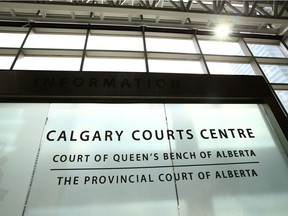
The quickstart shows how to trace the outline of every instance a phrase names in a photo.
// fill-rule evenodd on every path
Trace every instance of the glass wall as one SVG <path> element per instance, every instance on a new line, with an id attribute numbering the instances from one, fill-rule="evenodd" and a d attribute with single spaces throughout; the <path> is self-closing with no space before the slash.
<path id="1" fill-rule="evenodd" d="M 25 37 L 26 33 L 12 32 L 0 32 L 0 47 L 13 48 L 20 48 L 21 44 L 22 44 Z"/>
<path id="2" fill-rule="evenodd" d="M 248 43 L 248 45 L 251 50 L 253 54 L 253 55 L 261 57 L 274 57 L 283 58 L 287 57 L 287 55 L 286 53 L 279 44 L 256 44 Z"/>
<path id="3" fill-rule="evenodd" d="M 221 62 L 207 62 L 210 73 L 213 74 L 232 75 L 256 75 L 250 64 L 237 63 Z"/>
<path id="4" fill-rule="evenodd" d="M 280 65 L 266 64 L 262 64 L 260 65 L 263 71 L 268 79 L 270 83 L 288 83 L 288 65 Z"/>
<path id="5" fill-rule="evenodd" d="M 220 40 L 212 36 L 191 34 L 191 32 L 173 33 L 142 31 L 138 29 L 134 31 L 90 30 L 86 29 L 36 28 L 23 27 L 18 29 L 6 27 L 0 29 L 0 69 L 3 73 L 9 70 L 29 70 L 37 72 L 46 71 L 56 71 L 119 72 L 164 73 L 230 75 L 238 75 L 263 76 L 267 82 L 271 85 L 283 106 L 287 112 L 288 72 L 288 57 L 286 45 L 276 39 L 271 39 L 240 37 L 230 37 Z"/>
<path id="6" fill-rule="evenodd" d="M 276 90 L 276 94 L 277 94 L 281 102 L 286 110 L 287 112 L 288 110 L 288 90 Z"/>
<path id="7" fill-rule="evenodd" d="M 243 50 L 241 48 L 240 44 L 237 42 L 229 41 L 225 41 L 205 40 L 201 39 L 203 40 L 199 40 L 199 42 L 201 49 L 204 54 L 210 54 L 229 55 L 236 55 L 243 56 L 244 54 Z"/>

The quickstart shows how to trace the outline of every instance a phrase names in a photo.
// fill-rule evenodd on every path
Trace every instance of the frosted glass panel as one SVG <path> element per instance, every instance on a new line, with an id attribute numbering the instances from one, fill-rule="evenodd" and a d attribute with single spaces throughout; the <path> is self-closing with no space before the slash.
<path id="1" fill-rule="evenodd" d="M 27 195 L 38 150 L 48 111 L 49 105 L 45 104 L 7 104 L 2 103 L 0 106 L 0 215 L 22 215 Z"/>
<path id="2" fill-rule="evenodd" d="M 159 38 L 154 38 L 146 37 L 146 39 L 147 51 L 164 52 L 184 53 L 196 53 L 196 50 L 193 43 L 192 39 L 179 39 Z"/>
<path id="3" fill-rule="evenodd" d="M 85 58 L 83 70 L 86 71 L 111 71 L 130 72 L 144 72 L 146 71 L 144 59 L 139 59 L 119 58 L 92 58 L 89 57 Z"/>
<path id="4" fill-rule="evenodd" d="M 240 64 L 232 63 L 214 62 L 207 62 L 208 67 L 211 74 L 215 74 L 232 75 L 256 75 L 253 69 L 250 64 Z"/>
<path id="5" fill-rule="evenodd" d="M 288 91 L 282 90 L 277 90 L 279 91 L 275 91 L 280 100 L 282 104 L 286 110 L 287 113 L 288 111 Z"/>
<path id="6" fill-rule="evenodd" d="M 13 62 L 15 57 L 13 56 L 0 56 L 0 69 L 10 69 L 11 66 Z"/>
<path id="7" fill-rule="evenodd" d="M 80 70 L 81 58 L 79 57 L 28 57 L 24 56 L 19 58 L 16 63 L 14 69 L 31 70 L 67 70 L 76 71 Z"/>
<path id="8" fill-rule="evenodd" d="M 79 215 L 124 216 L 133 214 L 141 216 L 149 215 L 154 216 L 165 215 L 170 216 L 213 215 L 217 216 L 236 215 L 240 212 L 243 216 L 286 215 L 288 198 L 288 159 L 261 105 L 253 104 L 184 104 L 168 103 L 162 104 L 152 103 L 138 104 L 129 103 L 63 104 L 1 104 L 0 112 L 0 215 L 47 216 L 55 215 L 64 216 L 69 215 L 74 216 Z"/>
<path id="9" fill-rule="evenodd" d="M 203 70 L 200 62 L 198 61 L 192 61 L 186 60 L 188 61 L 182 60 L 163 60 L 153 59 L 149 59 L 148 64 L 149 62 L 149 71 L 151 72 L 170 73 L 184 73 L 199 74 L 203 74 Z"/>
<path id="10" fill-rule="evenodd" d="M 171 147 L 174 159 L 175 173 L 180 174 L 180 180 L 176 182 L 179 200 L 179 210 L 181 216 L 202 215 L 212 215 L 216 216 L 233 215 L 253 216 L 272 215 L 283 216 L 287 214 L 288 190 L 288 164 L 287 156 L 266 119 L 260 106 L 248 104 L 181 104 L 166 104 L 167 124 L 170 130 L 190 128 L 193 134 L 193 140 L 185 139 L 171 140 Z"/>
<path id="11" fill-rule="evenodd" d="M 84 49 L 85 35 L 81 35 L 61 34 L 39 34 L 31 33 L 28 38 L 24 46 L 24 48 L 44 48 L 65 49 Z"/>
<path id="12" fill-rule="evenodd" d="M 157 139 L 154 134 L 156 129 L 165 130 L 166 126 L 164 111 L 164 106 L 160 104 L 53 104 L 50 109 L 47 124 L 43 136 L 39 160 L 26 211 L 25 216 L 77 215 L 93 216 L 98 215 L 105 216 L 134 215 L 143 216 L 157 216 L 161 215 L 172 216 L 178 215 L 174 181 L 159 182 L 157 177 L 160 173 L 172 175 L 171 161 L 162 159 L 161 153 L 169 152 L 169 143 L 167 139 Z M 73 155 L 77 155 L 77 159 L 73 161 Z"/>
<path id="13" fill-rule="evenodd" d="M 199 42 L 201 49 L 204 54 L 210 54 L 229 55 L 238 55 L 243 56 L 244 54 L 241 48 L 239 43 L 235 42 L 214 41 L 204 40 L 199 40 Z"/>
<path id="14" fill-rule="evenodd" d="M 113 50 L 140 51 L 144 51 L 143 45 L 143 41 L 142 37 L 138 37 L 118 36 L 104 36 L 90 35 L 88 40 L 87 49 L 104 50 Z"/>
<path id="15" fill-rule="evenodd" d="M 25 33 L 0 33 L 0 47 L 4 47 L 19 48 L 23 42 L 26 35 Z"/>
<path id="16" fill-rule="evenodd" d="M 268 79 L 270 83 L 288 83 L 288 66 L 280 65 L 260 65 L 263 71 Z"/>
<path id="17" fill-rule="evenodd" d="M 287 57 L 287 53 L 286 55 L 280 46 L 281 45 L 276 45 L 258 44 L 248 44 L 248 45 L 252 52 L 254 56 L 265 57 L 277 57 L 282 58 Z"/>

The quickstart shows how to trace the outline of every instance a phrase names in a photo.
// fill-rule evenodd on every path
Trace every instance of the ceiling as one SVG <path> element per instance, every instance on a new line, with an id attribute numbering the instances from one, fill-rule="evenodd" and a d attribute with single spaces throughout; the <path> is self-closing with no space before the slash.
<path id="1" fill-rule="evenodd" d="M 202 0 L 102 0 L 52 0 L 8 1 L 2 0 L 0 3 L 0 21 L 11 22 L 15 21 L 36 22 L 79 23 L 125 25 L 138 25 L 156 27 L 167 27 L 191 29 L 205 31 L 212 31 L 219 24 L 224 23 L 232 28 L 233 33 L 264 34 L 283 36 L 286 40 L 288 36 L 288 1 L 259 1 L 237 0 L 216 0 L 212 1 Z"/>

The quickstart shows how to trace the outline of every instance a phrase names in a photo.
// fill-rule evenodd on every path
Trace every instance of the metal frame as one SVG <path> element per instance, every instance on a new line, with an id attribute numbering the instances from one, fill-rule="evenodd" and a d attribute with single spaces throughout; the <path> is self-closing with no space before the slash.
<path id="1" fill-rule="evenodd" d="M 228 23 L 232 28 L 234 33 L 246 32 L 279 35 L 283 36 L 284 40 L 288 38 L 288 24 L 287 20 L 288 16 L 288 5 L 287 1 L 262 1 L 232 0 L 215 0 L 211 1 L 201 0 L 137 0 L 63 0 L 14 1 L 10 1 L 0 2 L 0 20 L 8 20 L 34 22 L 53 22 L 103 24 L 139 25 L 148 26 L 175 27 L 180 28 L 211 31 L 220 23 Z"/>
<path id="2" fill-rule="evenodd" d="M 7 49 L 10 53 L 17 52 L 17 53 L 12 66 L 10 70 L 14 71 L 13 67 L 15 63 L 20 55 L 55 55 L 55 54 L 65 56 L 78 56 L 82 58 L 79 71 L 82 71 L 85 56 L 91 55 L 116 57 L 118 55 L 123 56 L 144 57 L 146 68 L 146 72 L 149 72 L 148 58 L 182 59 L 199 60 L 202 65 L 204 73 L 210 74 L 209 69 L 206 62 L 220 59 L 219 55 L 208 55 L 199 50 L 199 53 L 192 54 L 166 53 L 156 52 L 158 53 L 148 52 L 145 45 L 143 52 L 135 52 L 107 51 L 103 50 L 99 51 L 94 50 L 88 51 L 86 49 L 87 38 L 89 32 L 98 31 L 117 34 L 122 31 L 122 34 L 133 35 L 137 32 L 138 35 L 143 37 L 143 44 L 146 45 L 146 39 L 146 35 L 152 36 L 156 34 L 165 34 L 165 36 L 177 36 L 185 38 L 190 37 L 194 37 L 193 41 L 198 49 L 200 49 L 198 39 L 203 39 L 213 40 L 213 35 L 204 31 L 188 30 L 182 29 L 160 28 L 140 26 L 119 26 L 103 25 L 81 24 L 41 23 L 31 23 L 27 26 L 18 28 L 19 26 L 23 26 L 23 22 L 0 22 L 0 29 L 3 28 L 7 30 L 7 27 L 13 27 L 13 31 L 18 29 L 27 33 L 24 41 L 19 49 L 17 48 L 1 49 L 3 54 L 7 53 Z M 30 31 L 42 32 L 53 33 L 53 32 L 76 33 L 76 34 L 81 33 L 86 36 L 84 49 L 78 50 L 64 50 L 31 49 L 22 48 L 30 32 Z M 269 38 L 257 35 L 252 35 L 232 34 L 229 39 L 232 41 L 240 40 L 241 47 L 245 52 L 245 56 L 223 56 L 223 60 L 224 62 L 228 60 L 234 62 L 250 62 L 257 75 L 262 75 L 266 80 L 269 83 L 265 75 L 259 65 L 259 63 L 274 64 L 281 64 L 288 65 L 288 58 L 283 59 L 275 58 L 270 58 L 272 59 L 254 57 L 248 47 L 246 42 L 257 42 L 259 39 L 262 44 L 263 40 L 269 44 L 280 44 L 280 36 L 270 36 Z M 288 84 L 271 84 L 270 86 L 278 90 L 288 90 Z M 284 108 L 282 109 L 286 112 Z"/>
<path id="3" fill-rule="evenodd" d="M 146 68 L 146 72 L 149 72 L 148 58 L 180 59 L 199 60 L 202 64 L 205 73 L 210 74 L 206 61 L 221 60 L 221 56 L 215 55 L 204 54 L 200 48 L 198 40 L 203 39 L 214 40 L 213 35 L 206 32 L 201 32 L 194 30 L 159 28 L 140 26 L 121 26 L 99 25 L 66 24 L 52 23 L 29 23 L 29 26 L 25 27 L 20 27 L 22 30 L 26 28 L 26 36 L 20 48 L 13 48 L 9 49 L 11 53 L 12 50 L 17 51 L 15 59 L 10 69 L 12 70 L 18 58 L 21 54 L 28 55 L 55 55 L 56 53 L 60 56 L 78 56 L 82 58 L 81 62 L 80 71 L 82 71 L 85 56 L 91 56 L 91 55 L 116 57 L 117 55 L 129 57 L 129 56 L 140 57 L 140 53 L 144 57 Z M 112 31 L 116 35 L 120 32 L 129 35 L 133 32 L 138 32 L 140 37 L 142 34 L 144 49 L 142 52 L 131 51 L 131 52 L 112 51 L 106 50 L 86 50 L 88 35 L 89 37 L 89 32 L 95 31 L 103 31 L 104 35 L 106 30 L 110 35 Z M 34 49 L 24 48 L 24 44 L 31 31 L 38 32 L 38 29 L 41 33 L 45 32 L 49 33 L 60 32 L 73 34 L 74 33 L 79 34 L 78 29 L 84 36 L 86 33 L 85 44 L 82 50 L 56 49 L 44 49 L 38 48 Z M 199 52 L 192 54 L 170 53 L 152 52 L 148 52 L 146 46 L 146 35 L 155 36 L 163 33 L 167 36 L 179 36 L 180 38 L 193 37 L 195 45 Z M 269 58 L 254 57 L 247 45 L 247 41 L 255 43 L 263 37 L 257 37 L 253 35 L 231 34 L 228 40 L 235 41 L 240 40 L 241 47 L 245 52 L 245 56 L 223 56 L 222 62 L 242 62 L 247 63 L 252 62 L 252 66 L 258 75 L 265 76 L 258 63 L 277 64 L 288 65 L 288 58 L 283 59 L 275 58 L 267 59 Z M 280 42 L 280 37 L 276 36 L 270 36 L 269 39 L 262 39 L 269 44 L 282 44 L 284 48 L 286 46 Z M 22 25 L 22 23 L 14 23 L 0 22 L 0 26 L 8 26 L 13 27 Z M 5 53 L 7 49 L 2 49 L 4 53 Z M 285 88 L 285 83 L 282 88 Z"/>

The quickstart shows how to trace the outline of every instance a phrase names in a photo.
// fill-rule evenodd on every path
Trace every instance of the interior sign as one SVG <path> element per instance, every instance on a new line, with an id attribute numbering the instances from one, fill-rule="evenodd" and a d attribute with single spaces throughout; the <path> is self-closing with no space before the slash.
<path id="1" fill-rule="evenodd" d="M 101 104 L 51 104 L 43 133 L 34 175 L 32 181 L 24 216 L 79 215 L 94 216 L 95 214 L 105 216 L 115 216 L 131 214 L 156 216 L 163 215 L 173 216 L 206 215 L 235 215 L 239 211 L 243 215 L 267 215 L 267 211 L 274 215 L 285 215 L 288 211 L 288 179 L 287 156 L 259 104 L 156 104 Z"/>
<path id="2" fill-rule="evenodd" d="M 119 131 L 110 131 L 112 130 L 100 131 L 96 130 L 92 132 L 87 130 L 79 132 L 73 130 L 71 131 L 60 131 L 52 130 L 47 132 L 46 139 L 49 141 L 114 141 L 113 140 L 121 141 L 121 137 L 124 131 L 123 130 Z M 184 130 L 183 129 L 179 129 L 174 131 L 172 130 L 156 130 L 152 131 L 148 130 L 141 131 L 139 130 L 135 130 L 131 132 L 131 136 L 133 140 L 140 141 L 141 139 L 146 140 L 151 140 L 154 135 L 157 140 L 162 140 L 166 138 L 168 140 L 175 140 L 175 137 L 181 140 L 184 139 L 193 139 L 192 129 L 188 129 Z M 230 128 L 228 129 L 202 129 L 200 132 L 201 137 L 205 139 L 228 139 L 229 137 L 234 138 L 255 138 L 255 137 L 251 128 L 245 129 L 234 129 Z M 182 137 L 184 133 L 184 138 Z"/>

